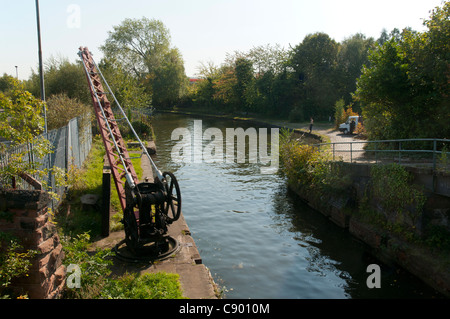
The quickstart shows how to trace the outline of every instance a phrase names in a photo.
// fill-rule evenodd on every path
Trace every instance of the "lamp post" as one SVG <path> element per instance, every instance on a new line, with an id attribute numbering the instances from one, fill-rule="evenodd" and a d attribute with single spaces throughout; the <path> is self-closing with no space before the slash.
<path id="1" fill-rule="evenodd" d="M 36 9 L 37 25 L 38 45 L 39 67 L 40 78 L 41 94 L 41 100 L 45 102 L 45 97 L 44 78 L 43 70 L 42 53 L 41 44 L 40 25 L 39 6 L 39 2 L 40 1 L 36 0 Z M 47 125 L 46 106 L 44 102 L 44 119 L 45 123 L 44 132 L 47 133 Z"/>

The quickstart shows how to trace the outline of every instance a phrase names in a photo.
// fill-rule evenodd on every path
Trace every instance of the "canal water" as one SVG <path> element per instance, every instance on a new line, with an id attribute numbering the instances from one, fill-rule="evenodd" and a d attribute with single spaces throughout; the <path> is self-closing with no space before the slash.
<path id="1" fill-rule="evenodd" d="M 208 128 L 217 128 L 221 130 L 225 142 L 226 128 L 256 127 L 246 122 L 160 113 L 155 115 L 153 122 L 157 147 L 156 165 L 164 171 L 172 171 L 178 179 L 181 189 L 183 213 L 204 263 L 209 269 L 215 281 L 222 289 L 225 298 L 258 298 L 277 299 L 312 298 L 316 299 L 349 298 L 431 298 L 440 296 L 419 280 L 400 269 L 382 264 L 367 253 L 367 247 L 304 203 L 294 194 L 288 190 L 285 178 L 278 173 L 261 174 L 262 163 L 229 163 L 225 161 L 210 163 L 196 160 L 186 161 L 173 160 L 172 151 L 180 148 L 182 138 L 176 135 L 172 141 L 172 134 L 177 127 L 186 129 L 195 137 L 194 131 L 199 132 L 197 120 L 202 120 L 202 133 Z M 381 288 L 368 288 L 366 281 L 372 273 L 366 271 L 369 264 L 379 264 L 381 271 Z M 200 143 L 196 139 L 192 144 L 192 157 L 194 157 L 195 143 Z M 211 142 L 203 140 L 203 147 Z"/>

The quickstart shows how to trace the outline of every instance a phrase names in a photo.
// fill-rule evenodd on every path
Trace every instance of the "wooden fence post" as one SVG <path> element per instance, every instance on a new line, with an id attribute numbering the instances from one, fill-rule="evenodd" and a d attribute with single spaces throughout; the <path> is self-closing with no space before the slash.
<path id="1" fill-rule="evenodd" d="M 104 162 L 103 172 L 102 185 L 102 204 L 101 213 L 102 211 L 101 235 L 104 237 L 108 237 L 110 233 L 110 210 L 111 188 L 111 172 L 108 159 L 105 155 Z"/>

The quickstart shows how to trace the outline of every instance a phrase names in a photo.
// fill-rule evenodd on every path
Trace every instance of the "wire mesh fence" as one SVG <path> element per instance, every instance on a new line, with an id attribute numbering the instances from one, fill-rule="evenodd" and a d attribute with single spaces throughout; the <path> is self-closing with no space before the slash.
<path id="1" fill-rule="evenodd" d="M 46 155 L 42 158 L 38 158 L 34 153 L 35 146 L 31 143 L 24 145 L 8 147 L 8 141 L 2 143 L 6 146 L 6 151 L 0 153 L 0 167 L 4 167 L 14 160 L 14 156 L 23 155 L 21 162 L 32 166 L 38 170 L 39 174 L 35 174 L 30 177 L 45 185 L 54 192 L 60 195 L 65 191 L 64 186 L 58 186 L 53 168 L 57 167 L 64 171 L 68 171 L 71 165 L 81 167 L 89 152 L 92 144 L 92 134 L 90 121 L 88 120 L 90 115 L 84 116 L 71 119 L 67 125 L 58 129 L 55 129 L 41 135 L 39 138 L 43 138 L 49 141 L 52 152 Z M 17 177 L 12 183 L 14 188 L 19 189 L 34 189 L 36 186 L 23 178 Z M 8 182 L 0 180 L 0 188 Z"/>

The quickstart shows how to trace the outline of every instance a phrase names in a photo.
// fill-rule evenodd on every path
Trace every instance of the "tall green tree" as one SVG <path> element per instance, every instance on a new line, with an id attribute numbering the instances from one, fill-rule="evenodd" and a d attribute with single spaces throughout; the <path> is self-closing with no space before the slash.
<path id="1" fill-rule="evenodd" d="M 13 82 L 14 84 L 14 78 L 11 76 L 5 73 L 4 73 L 2 77 L 0 77 L 0 92 L 5 92 L 10 90 L 14 87 Z"/>
<path id="2" fill-rule="evenodd" d="M 84 70 L 82 66 L 79 62 L 72 63 L 65 57 L 55 57 L 51 56 L 44 64 L 44 81 L 46 96 L 47 98 L 54 94 L 64 94 L 73 99 L 77 99 L 82 102 L 91 105 L 91 99 L 88 87 L 86 82 L 86 78 Z M 32 70 L 32 74 L 25 84 L 26 89 L 36 97 L 40 97 L 40 83 L 39 74 Z"/>
<path id="3" fill-rule="evenodd" d="M 290 107 L 295 103 L 291 98 L 294 90 L 289 72 L 287 71 L 288 67 L 289 52 L 277 44 L 273 45 L 258 46 L 251 49 L 248 54 L 248 58 L 252 61 L 254 69 L 255 78 L 248 90 L 251 94 L 247 94 L 249 100 L 251 98 L 252 111 L 262 114 L 273 116 L 288 116 Z"/>
<path id="4" fill-rule="evenodd" d="M 99 64 L 101 70 L 116 98 L 122 107 L 126 109 L 144 109 L 151 106 L 151 99 L 150 95 L 146 93 L 144 85 L 134 76 L 126 72 L 121 64 L 112 58 L 103 58 Z"/>
<path id="5" fill-rule="evenodd" d="M 238 58 L 236 61 L 235 66 L 236 84 L 234 88 L 237 100 L 238 100 L 239 109 L 243 111 L 249 111 L 253 102 L 250 96 L 250 90 L 252 83 L 254 79 L 253 72 L 253 66 L 252 62 L 248 59 L 244 58 Z"/>
<path id="6" fill-rule="evenodd" d="M 161 21 L 144 17 L 140 19 L 126 19 L 119 25 L 113 27 L 113 31 L 110 31 L 104 45 L 100 47 L 106 58 L 113 59 L 119 63 L 127 73 L 134 76 L 145 85 L 147 93 L 151 95 L 154 106 L 165 106 L 173 104 L 175 99 L 180 95 L 186 82 L 186 78 L 184 72 L 184 63 L 178 50 L 171 47 L 170 32 Z"/>
<path id="7" fill-rule="evenodd" d="M 198 68 L 198 74 L 202 80 L 196 83 L 191 91 L 192 96 L 191 98 L 193 105 L 199 107 L 211 110 L 215 108 L 215 102 L 214 98 L 216 89 L 215 88 L 215 83 L 221 75 L 221 68 L 215 65 L 211 60 L 207 62 L 201 62 Z"/>
<path id="8" fill-rule="evenodd" d="M 346 39 L 341 43 L 337 59 L 337 66 L 336 70 L 337 74 L 336 81 L 336 85 L 339 91 L 339 96 L 343 98 L 346 105 L 350 105 L 353 101 L 352 95 L 356 89 L 356 83 L 361 74 L 363 65 L 368 65 L 369 50 L 373 47 L 375 42 L 373 38 L 366 38 L 362 33 L 358 33 Z M 353 107 L 354 111 L 361 112 L 359 105 Z"/>
<path id="9" fill-rule="evenodd" d="M 213 82 L 213 87 L 214 91 L 213 98 L 213 102 L 216 109 L 223 111 L 232 112 L 238 109 L 239 98 L 238 100 L 235 89 L 237 84 L 237 80 L 235 71 L 233 67 L 228 65 L 223 65 L 220 69 L 220 76 L 216 78 Z"/>
<path id="10" fill-rule="evenodd" d="M 276 75 L 282 73 L 286 67 L 286 63 L 288 59 L 288 52 L 278 44 L 274 45 L 268 45 L 262 46 L 258 46 L 251 49 L 248 54 L 248 58 L 253 62 L 254 69 L 256 74 L 261 75 L 270 72 Z"/>
<path id="11" fill-rule="evenodd" d="M 312 116 L 322 118 L 326 118 L 333 113 L 334 103 L 338 99 L 339 93 L 336 84 L 336 75 L 337 57 L 339 49 L 339 44 L 324 33 L 315 33 L 305 37 L 302 43 L 294 48 L 291 60 L 291 64 L 299 83 L 299 106 L 307 117 Z"/>
<path id="12" fill-rule="evenodd" d="M 184 63 L 181 54 L 178 49 L 174 48 L 169 51 L 166 55 L 160 66 L 156 68 L 154 74 L 155 76 L 152 81 L 153 99 L 153 104 L 167 108 L 176 105 L 180 99 L 185 93 L 188 80 L 185 74 Z"/>
<path id="13" fill-rule="evenodd" d="M 444 5 L 433 10 L 429 19 L 424 22 L 428 29 L 426 32 L 415 32 L 409 29 L 393 36 L 381 46 L 374 50 L 370 56 L 370 67 L 365 67 L 357 85 L 357 97 L 364 105 L 365 121 L 369 139 L 435 137 L 441 138 L 450 136 L 450 102 L 449 97 L 450 87 L 450 52 L 449 48 L 450 38 L 450 4 L 447 0 Z"/>
<path id="14" fill-rule="evenodd" d="M 113 27 L 113 31 L 108 31 L 108 37 L 105 42 L 100 48 L 106 57 L 115 59 L 129 72 L 139 77 L 144 77 L 148 74 L 152 74 L 161 64 L 170 47 L 170 35 L 169 31 L 161 21 L 144 17 L 140 19 L 133 19 L 127 18 L 119 25 Z"/>

